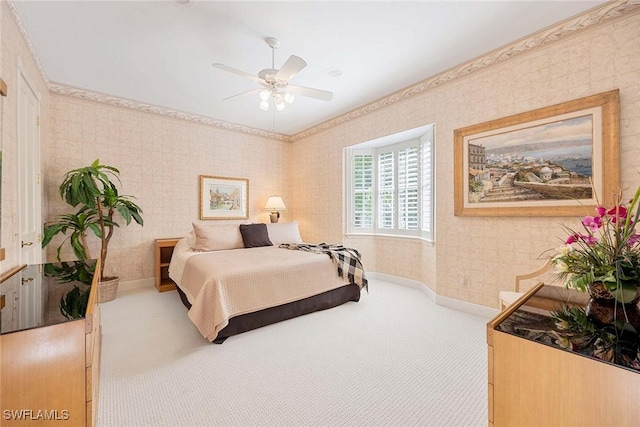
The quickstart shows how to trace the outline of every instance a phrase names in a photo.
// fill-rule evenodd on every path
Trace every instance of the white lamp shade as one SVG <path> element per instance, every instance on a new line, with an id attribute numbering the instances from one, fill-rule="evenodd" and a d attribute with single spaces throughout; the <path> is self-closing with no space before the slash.
<path id="1" fill-rule="evenodd" d="M 271 211 L 281 211 L 286 210 L 286 207 L 284 203 L 282 198 L 278 196 L 270 196 L 267 201 L 265 205 L 265 209 Z"/>

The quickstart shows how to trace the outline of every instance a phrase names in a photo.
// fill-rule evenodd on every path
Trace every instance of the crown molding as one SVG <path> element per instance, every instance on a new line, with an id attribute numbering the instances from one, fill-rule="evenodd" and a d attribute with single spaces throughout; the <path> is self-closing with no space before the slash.
<path id="1" fill-rule="evenodd" d="M 214 119 L 209 117 L 187 113 L 158 106 L 99 93 L 51 82 L 49 85 L 50 92 L 61 95 L 78 99 L 88 100 L 113 106 L 125 108 L 141 112 L 157 114 L 167 117 L 184 120 L 200 124 L 204 124 L 227 130 L 234 131 L 261 137 L 283 141 L 287 141 L 289 137 L 285 135 Z"/>
<path id="2" fill-rule="evenodd" d="M 38 69 L 50 92 L 79 99 L 89 100 L 115 106 L 213 126 L 219 128 L 281 141 L 293 142 L 397 103 L 448 82 L 463 77 L 492 65 L 497 64 L 538 47 L 563 39 L 576 33 L 633 12 L 640 10 L 640 0 L 620 0 L 610 1 L 572 18 L 546 28 L 498 49 L 431 77 L 399 91 L 293 135 L 287 135 L 253 128 L 223 121 L 204 116 L 177 111 L 162 107 L 80 89 L 49 81 L 18 13 L 13 0 L 5 0 L 8 6 Z"/>
<path id="3" fill-rule="evenodd" d="M 619 0 L 609 2 L 587 11 L 582 14 L 546 28 L 489 53 L 455 67 L 359 108 L 310 128 L 291 136 L 289 141 L 296 141 L 321 131 L 325 130 L 399 102 L 445 83 L 470 74 L 484 68 L 504 61 L 543 45 L 559 40 L 591 27 L 640 9 L 640 0 Z"/>
<path id="4" fill-rule="evenodd" d="M 50 84 L 49 80 L 32 43 L 30 38 L 27 32 L 13 0 L 6 0 L 6 3 L 17 26 L 25 42 L 33 60 L 40 74 L 44 81 L 46 87 Z"/>

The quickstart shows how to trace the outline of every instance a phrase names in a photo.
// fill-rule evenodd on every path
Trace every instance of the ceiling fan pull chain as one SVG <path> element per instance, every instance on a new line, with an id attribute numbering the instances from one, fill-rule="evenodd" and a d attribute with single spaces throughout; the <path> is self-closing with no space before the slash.
<path id="1" fill-rule="evenodd" d="M 275 52 L 276 46 L 273 45 L 271 46 L 272 50 L 272 69 L 276 68 L 275 67 Z"/>

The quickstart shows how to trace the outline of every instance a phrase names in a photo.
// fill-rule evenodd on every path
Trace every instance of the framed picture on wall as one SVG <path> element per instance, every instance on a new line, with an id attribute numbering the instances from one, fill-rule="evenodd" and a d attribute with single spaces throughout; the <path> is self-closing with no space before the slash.
<path id="1" fill-rule="evenodd" d="M 214 176 L 200 175 L 200 184 L 199 188 L 200 192 L 200 219 L 204 220 L 211 219 L 248 219 L 248 197 L 249 183 L 248 179 L 233 178 Z"/>
<path id="2" fill-rule="evenodd" d="M 603 93 L 455 130 L 454 135 L 454 214 L 458 216 L 577 216 L 590 214 L 598 203 L 612 205 L 613 195 L 619 191 L 619 91 Z"/>

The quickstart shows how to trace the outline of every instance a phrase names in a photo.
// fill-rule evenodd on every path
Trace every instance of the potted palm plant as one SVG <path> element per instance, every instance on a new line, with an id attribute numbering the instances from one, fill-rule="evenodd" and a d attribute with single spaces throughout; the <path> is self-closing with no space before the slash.
<path id="1" fill-rule="evenodd" d="M 68 239 L 75 255 L 81 260 L 91 259 L 87 242 L 87 234 L 92 234 L 101 240 L 100 258 L 101 262 L 99 274 L 100 283 L 99 296 L 100 303 L 115 298 L 119 277 L 105 277 L 104 272 L 109 243 L 116 227 L 119 227 L 116 216 L 124 220 L 126 225 L 130 224 L 132 220 L 142 226 L 143 220 L 141 215 L 142 209 L 132 201 L 133 196 L 120 195 L 115 181 L 121 184 L 119 176 L 119 170 L 113 166 L 103 165 L 97 159 L 89 166 L 68 171 L 59 187 L 59 193 L 66 203 L 79 210 L 74 214 L 60 215 L 56 220 L 45 224 L 42 244 L 45 248 L 57 234 L 70 235 L 57 247 L 57 257 L 60 262 L 60 250 Z"/>

